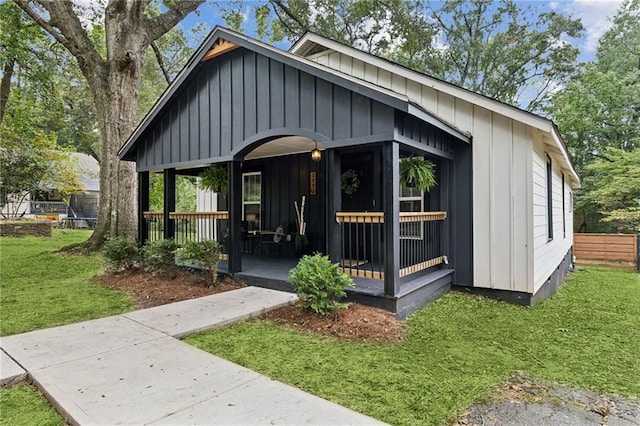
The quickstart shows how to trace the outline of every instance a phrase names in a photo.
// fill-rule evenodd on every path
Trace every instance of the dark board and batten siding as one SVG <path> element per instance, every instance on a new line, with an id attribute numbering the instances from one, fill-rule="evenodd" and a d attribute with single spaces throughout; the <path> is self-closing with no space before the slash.
<path id="1" fill-rule="evenodd" d="M 442 130 L 435 127 L 419 119 L 401 111 L 397 111 L 396 116 L 396 132 L 395 139 L 419 149 L 441 157 L 452 159 L 457 145 L 462 142 L 457 140 Z"/>
<path id="2" fill-rule="evenodd" d="M 185 167 L 230 160 L 234 156 L 244 155 L 265 139 L 289 135 L 299 135 L 317 139 L 329 148 L 352 144 L 356 141 L 368 142 L 390 140 L 394 130 L 394 109 L 391 107 L 282 63 L 246 49 L 240 48 L 228 54 L 200 64 L 170 101 L 164 111 L 146 131 L 143 137 L 144 142 L 137 151 L 137 171 L 154 170 L 172 167 Z"/>

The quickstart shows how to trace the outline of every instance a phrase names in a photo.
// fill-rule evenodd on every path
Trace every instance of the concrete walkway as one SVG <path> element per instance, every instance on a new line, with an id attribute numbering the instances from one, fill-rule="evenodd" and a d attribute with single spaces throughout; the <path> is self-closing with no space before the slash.
<path id="1" fill-rule="evenodd" d="M 199 331 L 211 329 L 252 317 L 295 301 L 296 295 L 254 287 L 247 287 L 238 290 L 101 319 L 1 338 L 1 382 L 12 382 L 25 372 L 71 424 L 380 424 L 375 420 L 274 380 L 188 345 L 176 339 Z"/>

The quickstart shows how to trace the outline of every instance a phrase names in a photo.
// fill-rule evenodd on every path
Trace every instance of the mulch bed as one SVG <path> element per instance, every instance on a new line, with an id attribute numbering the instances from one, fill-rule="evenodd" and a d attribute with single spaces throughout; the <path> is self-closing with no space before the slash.
<path id="1" fill-rule="evenodd" d="M 338 309 L 326 317 L 302 311 L 297 304 L 285 307 L 266 313 L 262 318 L 297 330 L 349 340 L 377 342 L 398 342 L 404 338 L 405 331 L 404 322 L 397 320 L 393 313 L 380 309 L 354 303 L 350 303 L 348 309 Z M 106 274 L 95 278 L 97 283 L 106 287 L 123 291 L 134 298 L 137 310 L 210 295 L 245 287 L 244 283 L 238 283 L 228 278 L 210 287 L 204 277 L 180 269 L 176 269 L 164 274 L 153 274 L 137 268 L 113 274 Z"/>
<path id="2" fill-rule="evenodd" d="M 322 316 L 303 311 L 295 304 L 266 313 L 262 318 L 297 330 L 344 339 L 375 342 L 397 342 L 403 340 L 405 333 L 404 322 L 396 319 L 393 313 L 380 309 L 354 303 L 350 303 L 348 309 L 338 309 L 327 316 Z"/>
<path id="3" fill-rule="evenodd" d="M 96 278 L 97 282 L 106 287 L 123 291 L 133 297 L 136 303 L 136 308 L 141 309 L 211 295 L 244 287 L 244 283 L 238 283 L 228 279 L 217 283 L 213 286 L 209 286 L 205 278 L 184 270 L 175 270 L 165 274 L 154 274 L 138 269 L 134 269 L 113 274 L 106 274 Z"/>

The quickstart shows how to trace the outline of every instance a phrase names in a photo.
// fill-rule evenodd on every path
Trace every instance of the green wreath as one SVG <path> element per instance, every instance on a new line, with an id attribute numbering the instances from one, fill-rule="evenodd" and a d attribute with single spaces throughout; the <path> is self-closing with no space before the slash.
<path id="1" fill-rule="evenodd" d="M 360 182 L 357 173 L 354 169 L 350 169 L 341 174 L 341 187 L 345 194 L 350 195 L 356 192 L 359 187 Z"/>

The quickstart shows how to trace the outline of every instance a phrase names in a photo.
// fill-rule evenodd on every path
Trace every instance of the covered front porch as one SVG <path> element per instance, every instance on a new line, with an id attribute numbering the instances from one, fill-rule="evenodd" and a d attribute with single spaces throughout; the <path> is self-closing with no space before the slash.
<path id="1" fill-rule="evenodd" d="M 247 284 L 292 291 L 287 283 L 289 272 L 303 255 L 318 252 L 329 255 L 332 261 L 339 263 L 342 271 L 354 279 L 355 287 L 348 290 L 349 299 L 393 311 L 403 316 L 447 291 L 452 281 L 454 271 L 449 265 L 452 227 L 449 217 L 452 166 L 450 158 L 428 155 L 436 168 L 438 185 L 428 193 L 402 186 L 399 179 L 399 165 L 403 158 L 416 155 L 395 141 L 355 147 L 323 149 L 320 160 L 312 160 L 309 149 L 303 153 L 281 152 L 277 156 L 256 158 L 249 152 L 240 163 L 240 173 L 234 172 L 235 162 L 225 162 L 229 183 L 228 194 L 211 194 L 211 200 L 198 206 L 209 211 L 176 212 L 176 175 L 197 175 L 202 169 L 164 169 L 164 211 L 149 211 L 146 207 L 141 214 L 140 240 L 175 239 L 180 245 L 188 240 L 216 240 L 221 244 L 223 254 L 218 271 L 231 275 Z M 306 224 L 305 246 L 297 246 L 296 241 L 300 234 L 296 207 L 305 197 L 306 209 L 302 216 Z M 140 174 L 140 204 L 147 207 L 149 172 Z M 359 176 L 357 191 L 345 191 L 342 177 L 346 173 Z M 315 141 L 309 141 L 310 147 L 316 147 Z"/>

